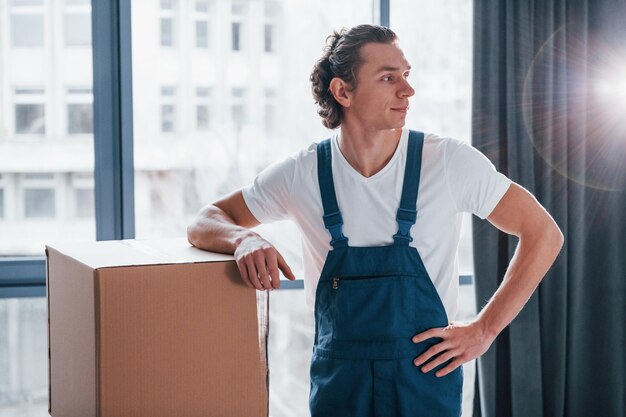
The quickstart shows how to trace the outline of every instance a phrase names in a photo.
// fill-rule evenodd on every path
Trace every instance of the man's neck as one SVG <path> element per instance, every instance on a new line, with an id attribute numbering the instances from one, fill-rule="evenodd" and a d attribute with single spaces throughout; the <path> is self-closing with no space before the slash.
<path id="1" fill-rule="evenodd" d="M 385 167 L 392 157 L 399 143 L 402 132 L 401 128 L 387 130 L 365 129 L 358 127 L 354 128 L 346 124 L 342 124 L 338 143 L 341 152 L 350 165 L 358 172 L 365 177 L 370 177 L 374 175 Z"/>

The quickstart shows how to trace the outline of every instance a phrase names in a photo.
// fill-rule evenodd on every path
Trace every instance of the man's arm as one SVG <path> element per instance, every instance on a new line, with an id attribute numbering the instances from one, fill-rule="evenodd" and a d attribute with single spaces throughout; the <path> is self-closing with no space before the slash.
<path id="1" fill-rule="evenodd" d="M 243 239 L 257 234 L 249 229 L 260 224 L 245 204 L 241 190 L 238 190 L 209 205 L 202 208 L 194 220 L 187 228 L 187 237 L 190 244 L 202 249 L 222 253 L 233 254 Z"/>
<path id="2" fill-rule="evenodd" d="M 279 268 L 289 280 L 296 280 L 294 275 L 282 256 L 272 245 L 255 232 L 249 229 L 260 224 L 248 208 L 240 189 L 213 203 L 202 208 L 194 220 L 187 228 L 187 236 L 189 243 L 201 249 L 234 255 L 243 280 L 246 285 L 261 290 L 279 288 L 280 284 Z"/>
<path id="3" fill-rule="evenodd" d="M 468 324 L 451 324 L 447 327 L 430 329 L 414 337 L 413 341 L 417 343 L 432 337 L 438 337 L 444 340 L 430 348 L 414 361 L 415 365 L 419 366 L 440 352 L 446 351 L 422 367 L 422 372 L 427 372 L 450 359 L 454 358 L 447 366 L 436 373 L 437 377 L 445 375 L 464 363 L 485 353 L 497 335 L 517 316 L 553 263 L 563 245 L 564 237 L 553 219 L 529 192 L 513 182 L 503 197 L 487 219 L 501 231 L 519 237 L 519 243 L 506 272 L 502 283 L 474 321 Z"/>

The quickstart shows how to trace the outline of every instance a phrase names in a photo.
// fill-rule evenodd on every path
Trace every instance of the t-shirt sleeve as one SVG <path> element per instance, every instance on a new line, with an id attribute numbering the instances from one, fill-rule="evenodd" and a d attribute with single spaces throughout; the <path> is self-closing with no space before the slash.
<path id="1" fill-rule="evenodd" d="M 481 152 L 469 144 L 455 139 L 448 141 L 446 148 L 445 167 L 448 186 L 458 212 L 470 212 L 483 219 L 489 216 L 513 181 L 496 170 L 492 162 Z"/>
<path id="2" fill-rule="evenodd" d="M 290 218 L 290 204 L 291 189 L 295 173 L 296 161 L 295 154 L 282 160 L 275 162 L 268 166 L 258 174 L 252 182 L 242 188 L 242 194 L 245 202 L 251 212 L 258 221 L 262 223 L 269 223 Z"/>

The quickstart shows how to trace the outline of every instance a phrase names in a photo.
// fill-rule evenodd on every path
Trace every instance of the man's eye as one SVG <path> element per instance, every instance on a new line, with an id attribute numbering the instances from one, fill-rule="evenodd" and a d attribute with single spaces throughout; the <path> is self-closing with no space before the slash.
<path id="1" fill-rule="evenodd" d="M 391 80 L 392 76 L 387 76 L 383 77 L 383 79 L 384 81 Z"/>

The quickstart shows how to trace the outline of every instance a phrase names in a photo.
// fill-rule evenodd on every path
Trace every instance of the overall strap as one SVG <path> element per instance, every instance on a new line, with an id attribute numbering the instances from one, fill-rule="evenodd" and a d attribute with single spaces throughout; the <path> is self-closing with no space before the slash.
<path id="1" fill-rule="evenodd" d="M 398 232 L 393 236 L 395 245 L 399 245 L 408 246 L 413 239 L 410 235 L 410 228 L 415 224 L 417 212 L 416 207 L 422 161 L 422 153 L 424 137 L 424 133 L 411 130 L 409 132 L 407 154 L 400 206 L 397 211 L 396 220 L 398 224 Z"/>
<path id="2" fill-rule="evenodd" d="M 332 170 L 331 143 L 329 138 L 317 144 L 317 156 L 318 180 L 321 194 L 324 213 L 323 217 L 324 225 L 329 231 L 332 237 L 330 243 L 334 249 L 347 246 L 348 238 L 343 235 L 342 230 L 343 220 L 338 207 L 334 185 L 333 181 Z"/>

